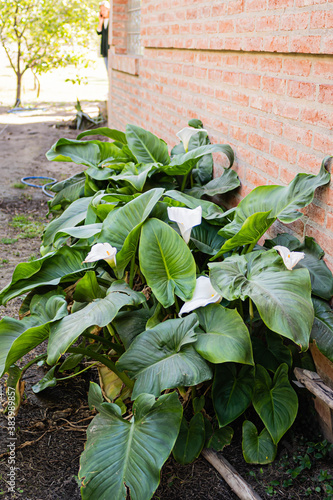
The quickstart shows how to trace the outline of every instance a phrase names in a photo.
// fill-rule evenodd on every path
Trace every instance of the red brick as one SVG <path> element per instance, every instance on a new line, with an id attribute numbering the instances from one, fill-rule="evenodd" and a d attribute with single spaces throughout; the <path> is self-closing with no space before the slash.
<path id="1" fill-rule="evenodd" d="M 244 51 L 262 51 L 263 43 L 263 38 L 256 36 L 252 37 L 245 37 L 243 38 L 242 49 Z"/>
<path id="2" fill-rule="evenodd" d="M 273 106 L 273 113 L 277 115 L 295 120 L 297 120 L 299 116 L 300 112 L 299 107 L 284 101 L 275 101 L 274 105 Z"/>
<path id="3" fill-rule="evenodd" d="M 296 163 L 297 155 L 297 150 L 285 144 L 280 143 L 273 141 L 272 140 L 271 153 L 272 155 L 282 160 L 284 160 L 292 164 Z"/>
<path id="4" fill-rule="evenodd" d="M 255 11 L 265 11 L 267 7 L 267 0 L 247 0 L 246 5 L 246 12 Z"/>
<path id="5" fill-rule="evenodd" d="M 333 104 L 333 83 L 332 85 L 326 84 L 328 85 L 319 85 L 319 94 L 318 101 L 322 103 L 329 104 Z"/>
<path id="6" fill-rule="evenodd" d="M 246 181 L 252 184 L 256 187 L 260 186 L 268 184 L 267 183 L 267 179 L 259 174 L 250 169 L 247 169 L 246 172 Z"/>
<path id="7" fill-rule="evenodd" d="M 283 61 L 283 69 L 285 74 L 290 75 L 305 76 L 309 76 L 311 70 L 312 62 L 311 60 L 305 59 L 288 58 Z"/>
<path id="8" fill-rule="evenodd" d="M 266 16 L 258 18 L 257 17 L 256 24 L 256 30 L 257 32 L 266 31 L 275 31 L 279 29 L 279 16 L 275 15 L 276 16 Z"/>
<path id="9" fill-rule="evenodd" d="M 296 174 L 296 172 L 287 168 L 281 167 L 280 172 L 280 180 L 285 184 L 289 184 L 294 178 Z"/>
<path id="10" fill-rule="evenodd" d="M 331 132 L 329 136 L 321 134 L 315 133 L 314 136 L 314 141 L 313 145 L 314 149 L 318 150 L 322 152 L 326 155 L 329 155 L 333 153 L 333 135 Z"/>
<path id="11" fill-rule="evenodd" d="M 253 18 L 242 18 L 240 19 L 235 21 L 235 31 L 238 33 L 249 32 L 253 32 L 255 28 L 255 19 Z"/>
<path id="12" fill-rule="evenodd" d="M 290 48 L 292 52 L 309 53 L 313 53 L 315 54 L 320 52 L 320 48 L 321 36 L 296 36 L 291 40 L 291 44 Z"/>
<path id="13" fill-rule="evenodd" d="M 333 239 L 331 236 L 327 235 L 320 230 L 317 229 L 307 224 L 306 227 L 306 232 L 307 236 L 313 237 L 316 241 L 322 248 L 325 252 L 331 255 L 333 254 Z"/>
<path id="14" fill-rule="evenodd" d="M 260 118 L 260 128 L 265 131 L 271 134 L 278 135 L 276 136 L 281 136 L 282 134 L 282 130 L 283 126 L 282 123 L 271 119 L 264 118 Z"/>
<path id="15" fill-rule="evenodd" d="M 333 214 L 331 213 L 327 213 L 327 220 L 326 227 L 329 231 L 333 232 Z"/>
<path id="16" fill-rule="evenodd" d="M 259 155 L 258 156 L 256 160 L 256 167 L 260 170 L 272 177 L 276 179 L 278 178 L 279 174 L 279 166 L 278 164 L 267 159 Z"/>
<path id="17" fill-rule="evenodd" d="M 230 101 L 230 91 L 227 91 L 223 89 L 216 89 L 215 92 L 215 97 L 220 100 L 225 101 Z"/>
<path id="18" fill-rule="evenodd" d="M 294 4 L 293 0 L 268 0 L 268 8 L 271 9 L 279 9 L 289 7 L 293 7 L 293 3 Z"/>
<path id="19" fill-rule="evenodd" d="M 323 225 L 325 221 L 325 219 L 326 211 L 322 208 L 318 206 L 316 206 L 313 202 L 309 205 L 301 210 L 304 215 L 308 217 L 314 222 L 318 224 Z"/>
<path id="20" fill-rule="evenodd" d="M 288 52 L 289 37 L 285 36 L 268 36 L 264 38 L 264 50 L 268 52 Z"/>
<path id="21" fill-rule="evenodd" d="M 269 152 L 269 139 L 266 138 L 254 133 L 250 133 L 248 137 L 248 144 L 253 147 L 261 151 L 263 151 L 267 153 Z"/>
<path id="22" fill-rule="evenodd" d="M 304 109 L 301 113 L 301 119 L 307 123 L 331 129 L 333 126 L 333 113 L 317 109 L 313 109 L 309 108 L 310 109 Z"/>
<path id="23" fill-rule="evenodd" d="M 262 81 L 262 89 L 275 94 L 283 94 L 285 93 L 286 81 L 283 79 L 263 76 Z"/>
<path id="24" fill-rule="evenodd" d="M 247 134 L 245 130 L 240 127 L 235 126 L 231 126 L 229 131 L 233 138 L 241 142 L 246 144 L 247 142 Z"/>
<path id="25" fill-rule="evenodd" d="M 281 16 L 280 29 L 284 31 L 292 31 L 296 29 L 299 30 L 304 30 L 307 28 L 309 20 L 309 15 L 306 11 L 305 13 L 297 14 L 286 14 Z"/>
<path id="26" fill-rule="evenodd" d="M 241 123 L 248 125 L 254 128 L 257 128 L 259 120 L 257 116 L 247 111 L 240 111 L 239 114 L 238 118 Z"/>
<path id="27" fill-rule="evenodd" d="M 228 84 L 237 86 L 239 82 L 239 73 L 231 72 L 224 71 L 222 77 L 222 81 Z"/>
<path id="28" fill-rule="evenodd" d="M 224 42 L 224 49 L 227 50 L 240 50 L 241 48 L 242 43 L 242 39 L 240 38 L 226 38 Z"/>
<path id="29" fill-rule="evenodd" d="M 315 99 L 316 89 L 316 85 L 311 83 L 295 81 L 289 81 L 287 87 L 287 94 L 291 97 L 298 98 L 302 98 L 310 100 L 314 100 Z"/>
<path id="30" fill-rule="evenodd" d="M 311 145 L 312 137 L 313 135 L 311 131 L 306 128 L 302 128 L 298 126 L 293 126 L 287 123 L 286 123 L 284 127 L 284 132 L 283 134 L 286 139 L 305 145 L 305 146 L 310 147 Z"/>
<path id="31" fill-rule="evenodd" d="M 224 3 L 220 3 L 220 4 L 213 6 L 212 7 L 212 16 L 213 18 L 221 16 L 224 16 L 226 11 L 226 4 Z"/>
<path id="32" fill-rule="evenodd" d="M 241 74 L 241 78 L 240 82 L 241 86 L 248 88 L 255 89 L 259 89 L 260 87 L 261 76 L 260 75 L 252 74 Z"/>
<path id="33" fill-rule="evenodd" d="M 309 172 L 314 174 L 318 174 L 320 167 L 320 163 L 321 163 L 317 156 L 316 156 L 312 154 L 301 152 L 299 155 L 298 164 L 301 171 L 304 171 Z"/>
<path id="34" fill-rule="evenodd" d="M 322 39 L 322 43 L 321 52 L 324 54 L 333 54 L 333 36 L 323 36 Z"/>
<path id="35" fill-rule="evenodd" d="M 320 11 L 312 12 L 311 15 L 311 28 L 317 29 L 324 28 L 332 28 L 333 26 L 333 12 L 332 10 L 330 11 Z"/>
<path id="36" fill-rule="evenodd" d="M 268 99 L 264 97 L 258 96 L 252 96 L 250 100 L 250 107 L 255 108 L 253 109 L 258 109 L 265 112 L 271 112 L 272 108 L 272 103 L 271 99 Z"/>
<path id="37" fill-rule="evenodd" d="M 279 57 L 275 56 L 273 57 L 265 57 L 260 60 L 260 70 L 266 72 L 272 72 L 277 73 L 281 71 L 282 65 L 282 59 Z"/>
<path id="38" fill-rule="evenodd" d="M 231 2 L 229 2 L 228 7 L 228 15 L 238 14 L 244 11 L 244 0 L 234 0 Z"/>
<path id="39" fill-rule="evenodd" d="M 316 61 L 314 62 L 313 73 L 315 76 L 319 76 L 321 78 L 333 79 L 333 60 L 326 60 L 324 61 Z"/>
<path id="40" fill-rule="evenodd" d="M 231 20 L 224 20 L 219 22 L 219 32 L 222 33 L 229 33 L 234 31 L 234 22 Z"/>
<path id="41" fill-rule="evenodd" d="M 246 94 L 234 91 L 231 95 L 231 101 L 237 104 L 239 104 L 243 106 L 248 106 L 249 104 L 249 96 Z"/>

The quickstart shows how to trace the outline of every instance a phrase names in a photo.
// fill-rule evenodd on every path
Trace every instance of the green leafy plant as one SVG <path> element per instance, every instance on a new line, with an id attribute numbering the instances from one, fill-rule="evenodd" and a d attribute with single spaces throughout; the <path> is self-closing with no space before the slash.
<path id="1" fill-rule="evenodd" d="M 83 498 L 117 498 L 150 499 L 158 484 L 160 469 L 170 453 L 182 464 L 193 462 L 205 445 L 220 450 L 231 442 L 234 430 L 229 426 L 252 405 L 259 418 L 259 428 L 246 418 L 243 424 L 243 450 L 245 461 L 266 465 L 274 459 L 279 441 L 294 422 L 298 406 L 297 396 L 291 385 L 292 345 L 301 353 L 308 348 L 311 335 L 333 360 L 332 343 L 327 338 L 332 330 L 332 319 L 325 302 L 332 295 L 333 277 L 322 260 L 323 252 L 312 239 L 289 241 L 298 252 L 286 248 L 284 234 L 259 246 L 258 241 L 277 219 L 288 224 L 302 216 L 300 209 L 311 203 L 316 188 L 330 182 L 324 160 L 317 175 L 299 173 L 288 186 L 263 186 L 255 189 L 235 208 L 225 212 L 222 195 L 239 186 L 239 179 L 232 169 L 234 154 L 229 145 L 211 144 L 201 122 L 193 119 L 178 135 L 182 141 L 169 154 L 167 144 L 153 134 L 133 125 L 127 125 L 125 133 L 105 127 L 81 133 L 76 140 L 60 139 L 47 154 L 48 160 L 73 162 L 85 166 L 85 171 L 53 186 L 55 196 L 48 204 L 54 217 L 44 231 L 40 259 L 17 265 L 10 284 L 0 293 L 1 303 L 26 293 L 21 309 L 22 321 L 5 318 L 0 322 L 0 373 L 11 371 L 20 358 L 48 338 L 48 347 L 44 357 L 50 369 L 34 390 L 40 391 L 80 372 L 80 363 L 84 360 L 98 365 L 101 387 L 92 382 L 89 393 L 89 405 L 99 413 L 89 425 L 87 446 L 82 456 L 79 476 Z M 213 164 L 212 153 L 224 153 L 228 166 L 219 178 L 212 180 Z M 113 142 L 86 139 L 100 134 Z M 221 206 L 212 201 L 211 196 L 220 196 Z"/>

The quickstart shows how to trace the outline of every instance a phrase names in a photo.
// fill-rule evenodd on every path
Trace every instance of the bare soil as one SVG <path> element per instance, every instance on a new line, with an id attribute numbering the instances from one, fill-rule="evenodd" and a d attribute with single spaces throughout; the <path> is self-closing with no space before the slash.
<path id="1" fill-rule="evenodd" d="M 7 493 L 8 471 L 8 433 L 6 416 L 0 416 L 0 497 L 6 499 L 41 500 L 80 500 L 80 493 L 77 478 L 80 455 L 84 448 L 86 428 L 93 416 L 87 405 L 88 379 L 97 375 L 92 371 L 35 395 L 31 388 L 45 373 L 44 368 L 34 365 L 25 374 L 26 391 L 24 400 L 16 420 L 16 479 L 15 494 Z M 37 233 L 46 221 L 47 199 L 41 191 L 33 188 L 18 189 L 21 177 L 29 175 L 44 175 L 62 179 L 80 171 L 81 167 L 65 163 L 49 163 L 45 158 L 45 153 L 55 141 L 61 137 L 76 138 L 76 132 L 62 126 L 74 116 L 73 106 L 52 104 L 43 104 L 45 110 L 22 122 L 24 117 L 6 114 L 7 108 L 2 108 L 0 118 L 0 172 L 1 176 L 0 197 L 0 287 L 5 286 L 10 280 L 13 270 L 18 263 L 37 256 L 40 243 L 39 233 L 28 238 L 24 227 L 15 227 L 13 219 L 24 216 L 28 224 L 35 223 Z M 283 481 L 290 482 L 291 474 L 288 470 L 295 469 L 306 454 L 308 448 L 307 441 L 321 441 L 311 399 L 306 393 L 301 393 L 301 411 L 297 421 L 280 444 L 277 460 L 272 465 L 260 467 L 246 464 L 242 456 L 241 445 L 241 423 L 236 423 L 234 442 L 222 453 L 238 471 L 264 499 L 323 499 L 328 498 L 318 478 L 321 470 L 333 475 L 332 463 L 326 458 L 317 458 L 310 454 L 310 469 L 306 469 L 287 486 L 283 486 Z M 202 458 L 187 466 L 179 466 L 171 457 L 163 467 L 161 483 L 154 496 L 154 500 L 217 500 L 237 498 L 217 472 Z M 0 317 L 5 315 L 17 317 L 21 299 L 14 299 L 5 307 L 0 307 Z M 46 348 L 42 345 L 25 357 L 24 362 L 42 352 Z M 96 103 L 82 103 L 88 110 L 98 108 Z M 255 414 L 249 412 L 247 417 L 257 423 Z M 5 390 L 3 378 L 0 383 L 3 397 Z"/>

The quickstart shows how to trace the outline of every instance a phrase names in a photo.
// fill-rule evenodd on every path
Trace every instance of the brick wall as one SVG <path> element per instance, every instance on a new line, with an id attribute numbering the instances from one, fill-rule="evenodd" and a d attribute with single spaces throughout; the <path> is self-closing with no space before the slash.
<path id="1" fill-rule="evenodd" d="M 213 142 L 229 143 L 236 152 L 235 168 L 243 184 L 236 196 L 229 199 L 229 205 L 234 204 L 256 186 L 264 184 L 287 184 L 299 171 L 317 173 L 323 156 L 333 153 L 333 4 L 325 0 L 231 0 L 227 1 L 201 0 L 142 0 L 142 42 L 145 54 L 141 57 L 126 56 L 126 0 L 113 0 L 113 30 L 111 37 L 109 117 L 111 126 L 122 128 L 128 123 L 135 123 L 152 131 L 172 145 L 178 143 L 175 133 L 186 124 L 189 118 L 197 117 L 202 120 Z M 307 235 L 315 237 L 326 253 L 326 261 L 333 271 L 333 186 L 319 189 L 314 203 L 304 210 L 304 218 L 286 227 L 293 230 L 301 238 Z M 216 176 L 224 160 L 216 155 Z M 276 224 L 275 231 L 282 230 Z"/>

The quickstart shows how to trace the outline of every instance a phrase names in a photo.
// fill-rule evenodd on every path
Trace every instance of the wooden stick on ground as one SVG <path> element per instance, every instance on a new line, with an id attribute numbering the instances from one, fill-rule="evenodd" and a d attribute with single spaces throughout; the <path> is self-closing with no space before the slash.
<path id="1" fill-rule="evenodd" d="M 251 487 L 238 473 L 225 458 L 218 456 L 216 452 L 211 449 L 204 449 L 202 452 L 203 457 L 217 470 L 235 493 L 241 500 L 261 500 L 261 498 Z"/>
<path id="2" fill-rule="evenodd" d="M 323 382 L 317 373 L 306 370 L 299 368 L 295 368 L 294 372 L 299 382 L 301 382 L 310 392 L 316 396 L 325 403 L 333 410 L 333 390 L 323 383 Z"/>

